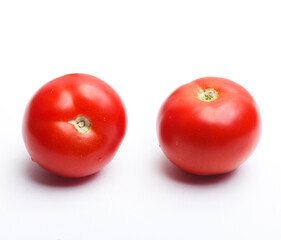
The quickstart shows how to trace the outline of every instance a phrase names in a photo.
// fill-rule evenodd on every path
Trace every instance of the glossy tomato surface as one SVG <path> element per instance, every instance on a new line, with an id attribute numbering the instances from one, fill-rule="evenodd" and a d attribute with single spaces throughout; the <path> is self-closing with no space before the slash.
<path id="1" fill-rule="evenodd" d="M 107 84 L 101 80 L 93 76 L 84 74 L 70 74 L 58 78 L 51 81 L 38 90 L 29 103 L 25 112 L 23 124 L 23 136 L 26 147 L 33 161 L 34 161 L 44 168 L 55 174 L 67 177 L 82 177 L 95 173 L 108 164 L 115 154 L 124 137 L 126 128 L 126 116 L 123 104 L 117 93 Z"/>
<path id="2" fill-rule="evenodd" d="M 166 100 L 162 106 L 158 116 L 157 125 L 158 137 L 161 149 L 169 160 L 182 169 L 193 174 L 204 175 L 212 175 L 225 173 L 234 170 L 248 158 L 255 148 L 259 140 L 261 132 L 261 121 L 258 108 L 253 98 L 248 91 L 233 81 L 221 78 L 213 77 L 207 77 L 198 79 L 182 86 L 175 90 Z"/>

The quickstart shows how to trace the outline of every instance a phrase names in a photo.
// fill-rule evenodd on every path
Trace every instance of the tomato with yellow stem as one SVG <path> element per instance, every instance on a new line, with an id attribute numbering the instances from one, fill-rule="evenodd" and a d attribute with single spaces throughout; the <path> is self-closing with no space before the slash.
<path id="1" fill-rule="evenodd" d="M 113 88 L 101 80 L 93 76 L 85 74 L 70 74 L 58 78 L 51 81 L 38 90 L 29 103 L 25 112 L 23 124 L 23 136 L 26 147 L 33 161 L 34 161 L 44 168 L 55 174 L 67 177 L 83 177 L 94 173 L 98 171 L 108 164 L 115 154 L 124 137 L 126 129 L 126 116 L 124 106 L 120 98 Z"/>
<path id="2" fill-rule="evenodd" d="M 220 174 L 232 171 L 245 161 L 254 150 L 258 143 L 261 132 L 261 121 L 259 111 L 255 101 L 248 91 L 236 83 L 228 79 L 213 77 L 207 77 L 198 79 L 182 86 L 175 90 L 166 100 L 162 106 L 158 115 L 157 126 L 158 137 L 161 148 L 168 159 L 182 169 L 193 174 L 204 175 L 211 175 Z"/>

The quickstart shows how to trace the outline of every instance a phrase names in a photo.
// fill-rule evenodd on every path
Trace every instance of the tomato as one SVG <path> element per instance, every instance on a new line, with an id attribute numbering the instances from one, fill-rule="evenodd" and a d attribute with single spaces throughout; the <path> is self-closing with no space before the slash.
<path id="1" fill-rule="evenodd" d="M 157 126 L 158 137 L 161 149 L 169 160 L 181 169 L 194 174 L 203 175 L 215 175 L 229 172 L 235 169 L 247 159 L 253 151 L 257 145 L 261 134 L 261 121 L 259 111 L 254 99 L 243 87 L 232 81 L 223 78 L 211 77 L 204 77 L 196 80 L 180 87 L 173 92 L 166 100 L 162 106 L 158 115 Z"/>
<path id="2" fill-rule="evenodd" d="M 55 174 L 67 177 L 81 177 L 93 174 L 101 169 L 108 164 L 115 154 L 124 137 L 126 129 L 126 116 L 124 106 L 118 94 L 107 84 L 101 80 L 93 76 L 84 74 L 69 74 L 53 80 L 49 82 L 38 90 L 29 103 L 25 112 L 23 123 L 23 138 L 31 159 L 47 170 Z"/>

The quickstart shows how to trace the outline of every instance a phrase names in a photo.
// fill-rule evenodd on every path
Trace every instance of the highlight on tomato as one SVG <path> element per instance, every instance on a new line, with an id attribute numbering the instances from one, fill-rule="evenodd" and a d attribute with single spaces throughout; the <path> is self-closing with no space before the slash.
<path id="1" fill-rule="evenodd" d="M 100 170 L 110 162 L 116 153 L 124 137 L 126 129 L 126 115 L 124 106 L 120 98 L 113 88 L 99 78 L 85 74 L 70 74 L 55 79 L 47 83 L 37 91 L 30 101 L 25 111 L 23 123 L 23 137 L 25 145 L 30 155 L 32 160 L 47 170 L 57 175 L 76 178 L 90 175 Z"/>
<path id="2" fill-rule="evenodd" d="M 247 90 L 233 81 L 227 79 L 214 77 L 201 78 L 179 87 L 166 99 L 159 112 L 157 122 L 157 131 L 161 149 L 167 158 L 178 167 L 190 173 L 201 175 L 215 175 L 229 172 L 235 169 L 249 157 L 257 146 L 261 133 L 261 120 L 258 108 L 256 102 Z"/>

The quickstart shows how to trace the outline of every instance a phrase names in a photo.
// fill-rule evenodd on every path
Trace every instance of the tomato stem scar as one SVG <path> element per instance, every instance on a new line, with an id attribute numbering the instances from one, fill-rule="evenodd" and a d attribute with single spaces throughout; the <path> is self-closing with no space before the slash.
<path id="1" fill-rule="evenodd" d="M 218 93 L 215 89 L 211 88 L 207 88 L 209 89 L 203 89 L 205 90 L 201 89 L 198 93 L 198 99 L 205 102 L 210 102 L 216 100 L 218 97 Z"/>
<path id="2" fill-rule="evenodd" d="M 67 123 L 69 123 L 73 125 L 79 133 L 85 134 L 85 133 L 89 132 L 90 128 L 91 130 L 91 125 L 90 120 L 83 116 L 79 116 L 74 120 L 72 120 Z"/>

